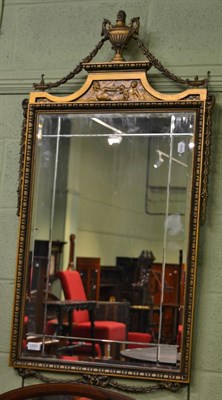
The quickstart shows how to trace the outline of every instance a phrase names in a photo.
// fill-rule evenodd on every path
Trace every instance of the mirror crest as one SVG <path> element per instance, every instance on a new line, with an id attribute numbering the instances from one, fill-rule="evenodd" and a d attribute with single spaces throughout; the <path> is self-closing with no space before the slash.
<path id="1" fill-rule="evenodd" d="M 200 100 L 206 101 L 207 95 L 207 89 L 188 89 L 181 93 L 177 94 L 163 94 L 158 92 L 149 84 L 146 71 L 150 68 L 150 62 L 139 63 L 131 62 L 127 62 L 119 65 L 112 63 L 105 64 L 91 63 L 84 63 L 83 66 L 85 70 L 89 72 L 88 76 L 85 83 L 81 89 L 71 95 L 64 98 L 54 96 L 48 93 L 31 93 L 30 101 L 33 103 L 50 102 L 50 101 L 67 102 L 71 101 L 87 103 L 116 102 L 124 102 L 126 101 L 132 103 L 133 101 L 142 102 L 154 102 L 159 100 L 163 101 Z M 109 71 L 113 71 L 111 75 L 108 74 Z"/>

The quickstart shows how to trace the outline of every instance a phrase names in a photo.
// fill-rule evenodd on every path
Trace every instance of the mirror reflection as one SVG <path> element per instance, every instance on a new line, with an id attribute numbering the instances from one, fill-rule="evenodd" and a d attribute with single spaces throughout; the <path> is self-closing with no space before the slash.
<path id="1" fill-rule="evenodd" d="M 98 114 L 39 113 L 35 126 L 36 150 L 29 256 L 22 350 L 23 357 L 43 357 L 76 362 L 87 361 L 131 364 L 163 366 L 176 369 L 180 368 L 180 357 L 183 328 L 183 313 L 190 216 L 190 203 L 195 124 L 195 112 L 110 113 Z"/>

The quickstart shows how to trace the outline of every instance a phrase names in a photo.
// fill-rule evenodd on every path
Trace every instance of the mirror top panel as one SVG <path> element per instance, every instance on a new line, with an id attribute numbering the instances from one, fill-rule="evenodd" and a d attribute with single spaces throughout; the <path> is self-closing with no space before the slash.
<path id="1" fill-rule="evenodd" d="M 158 102 L 183 101 L 206 101 L 207 95 L 207 88 L 199 88 L 197 82 L 192 85 L 196 88 L 189 88 L 179 93 L 164 94 L 157 91 L 150 84 L 148 78 L 147 70 L 151 63 L 126 63 L 114 64 L 110 63 L 102 64 L 92 63 L 83 65 L 87 71 L 89 69 L 87 77 L 85 82 L 81 89 L 74 93 L 65 97 L 59 97 L 46 92 L 34 92 L 30 93 L 30 103 L 45 103 L 56 102 L 60 103 L 75 102 L 76 106 L 80 103 L 85 103 L 92 107 L 91 103 L 97 103 L 102 105 L 104 103 L 125 103 L 132 107 L 134 101 L 140 104 L 141 109 L 143 102 Z M 39 85 L 36 87 L 40 88 L 43 86 Z"/>
<path id="2" fill-rule="evenodd" d="M 80 63 L 89 72 L 85 82 L 77 92 L 62 97 L 43 91 L 54 86 L 43 81 L 35 86 L 40 91 L 30 93 L 30 98 L 23 103 L 24 115 L 21 152 L 18 209 L 20 224 L 11 352 L 11 365 L 17 368 L 38 369 L 143 379 L 151 379 L 185 383 L 189 381 L 195 285 L 200 217 L 206 213 L 208 154 L 210 127 L 210 116 L 213 100 L 208 95 L 205 80 L 190 81 L 175 77 L 146 51 L 148 62 L 125 62 L 116 46 L 116 60 L 107 64 Z M 167 76 L 189 87 L 179 93 L 161 94 L 149 84 L 149 70 L 153 65 Z M 110 29 L 105 23 L 104 32 Z"/>

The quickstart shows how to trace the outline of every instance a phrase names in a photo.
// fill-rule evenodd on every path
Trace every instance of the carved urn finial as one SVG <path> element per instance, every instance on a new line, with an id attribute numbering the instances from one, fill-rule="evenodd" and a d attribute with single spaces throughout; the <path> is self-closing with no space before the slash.
<path id="1" fill-rule="evenodd" d="M 114 27 L 108 19 L 104 19 L 102 27 L 102 32 L 101 34 L 109 39 L 112 45 L 112 47 L 115 51 L 115 55 L 112 61 L 116 62 L 120 62 L 124 61 L 122 54 L 123 50 L 125 49 L 127 44 L 134 36 L 138 35 L 140 22 L 139 21 L 139 17 L 135 17 L 131 20 L 129 25 L 127 26 L 125 22 L 126 20 L 126 13 L 122 10 L 120 10 L 117 15 L 116 25 Z"/>

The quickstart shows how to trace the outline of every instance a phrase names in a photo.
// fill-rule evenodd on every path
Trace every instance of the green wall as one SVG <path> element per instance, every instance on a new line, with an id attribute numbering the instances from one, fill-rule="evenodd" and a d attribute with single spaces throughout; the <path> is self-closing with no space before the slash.
<path id="1" fill-rule="evenodd" d="M 217 103 L 214 112 L 214 120 L 211 153 L 207 222 L 200 228 L 200 248 L 198 264 L 196 307 L 191 384 L 177 393 L 162 391 L 149 396 L 154 399 L 165 399 L 220 400 L 222 391 L 221 382 L 221 331 L 222 317 L 221 308 L 222 210 L 221 206 L 222 188 L 221 172 L 222 162 L 222 92 L 222 49 L 221 45 L 222 31 L 222 0 L 126 0 L 118 1 L 92 0 L 0 0 L 1 23 L 0 46 L 0 242 L 1 246 L 0 269 L 0 292 L 1 296 L 0 309 L 0 393 L 23 385 L 22 379 L 8 364 L 10 341 L 10 331 L 16 258 L 18 220 L 16 216 L 20 129 L 22 122 L 21 102 L 32 88 L 32 83 L 40 80 L 41 73 L 45 73 L 45 80 L 54 81 L 66 75 L 82 59 L 93 49 L 100 39 L 101 25 L 104 17 L 114 22 L 119 9 L 126 10 L 128 22 L 134 16 L 141 16 L 140 37 L 160 61 L 177 75 L 191 79 L 197 74 L 201 77 L 206 75 L 207 71 L 211 71 L 209 90 L 216 95 Z M 157 90 L 170 92 L 175 89 L 176 85 L 154 73 L 149 78 Z M 83 73 L 57 91 L 69 94 L 81 86 L 85 74 Z M 97 57 L 96 61 L 110 60 L 112 55 L 110 47 L 107 43 Z M 132 51 L 130 58 L 144 59 L 137 49 Z M 142 385 L 141 381 L 120 381 L 133 385 Z M 150 397 L 144 394 L 132 396 L 141 400 Z M 25 384 L 38 383 L 30 379 Z M 129 50 L 134 45 L 130 43 Z"/>

